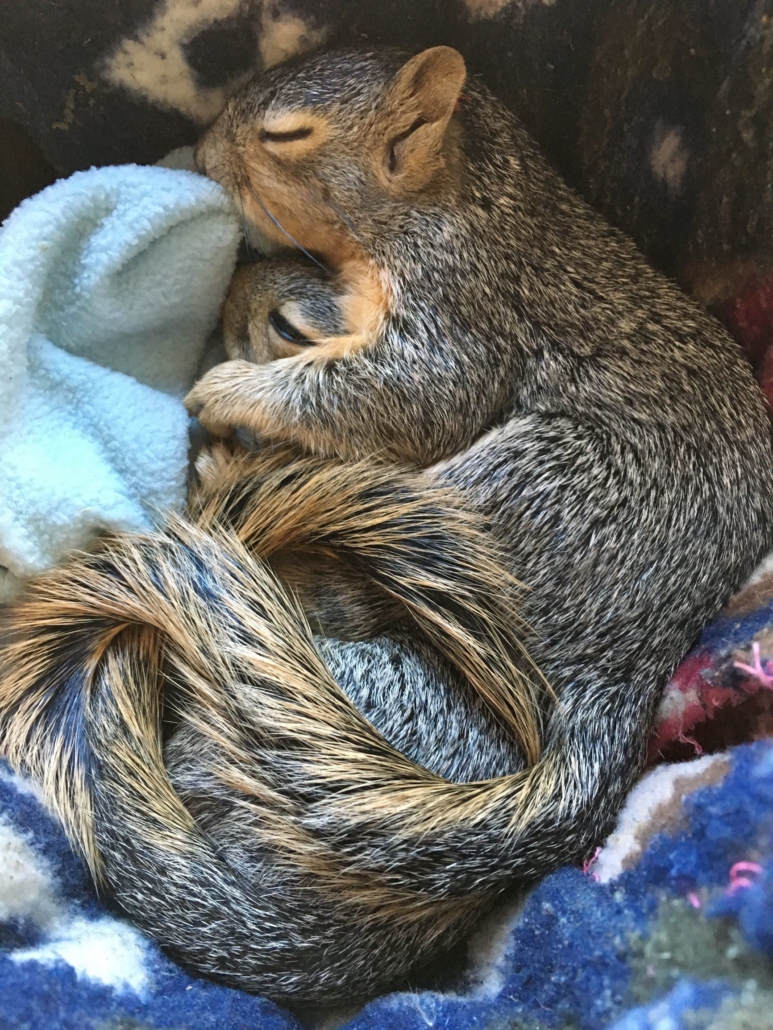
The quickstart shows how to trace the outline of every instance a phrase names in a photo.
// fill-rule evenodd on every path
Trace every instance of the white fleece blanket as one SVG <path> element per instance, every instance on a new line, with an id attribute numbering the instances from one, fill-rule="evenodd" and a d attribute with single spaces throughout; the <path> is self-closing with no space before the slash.
<path id="1" fill-rule="evenodd" d="M 0 230 L 0 567 L 0 600 L 10 595 L 20 579 L 51 566 L 69 550 L 86 545 L 100 528 L 141 530 L 150 526 L 157 513 L 183 504 L 186 486 L 189 420 L 181 400 L 193 380 L 207 340 L 216 323 L 235 263 L 240 223 L 226 195 L 215 183 L 190 172 L 157 167 L 121 166 L 80 172 L 22 203 Z"/>

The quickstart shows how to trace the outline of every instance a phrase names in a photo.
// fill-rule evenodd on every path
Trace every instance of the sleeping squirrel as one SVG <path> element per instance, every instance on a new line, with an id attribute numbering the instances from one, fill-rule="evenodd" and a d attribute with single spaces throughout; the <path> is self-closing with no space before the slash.
<path id="1" fill-rule="evenodd" d="M 631 242 L 601 219 L 554 174 L 525 130 L 446 46 L 408 57 L 391 51 L 340 51 L 309 56 L 270 70 L 238 91 L 197 146 L 198 167 L 225 186 L 262 237 L 306 255 L 275 258 L 239 273 L 227 305 L 224 325 L 231 358 L 196 384 L 187 403 L 215 433 L 246 429 L 266 443 L 256 454 L 221 443 L 199 460 L 200 484 L 185 515 L 154 535 L 112 537 L 35 582 L 8 615 L 0 664 L 0 743 L 13 765 L 37 778 L 101 887 L 180 961 L 235 986 L 297 1001 L 369 994 L 394 982 L 464 933 L 501 891 L 587 854 L 606 830 L 640 770 L 655 702 L 677 660 L 773 541 L 773 454 L 764 403 L 740 350 L 719 324 L 646 263 Z M 174 728 L 161 738 L 162 702 Z"/>

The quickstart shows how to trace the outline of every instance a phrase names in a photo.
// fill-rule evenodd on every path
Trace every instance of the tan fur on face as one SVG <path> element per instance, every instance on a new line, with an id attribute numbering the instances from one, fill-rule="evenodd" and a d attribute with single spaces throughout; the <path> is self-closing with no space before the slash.
<path id="1" fill-rule="evenodd" d="M 293 299 L 291 281 L 285 289 L 278 290 L 274 281 L 276 266 L 248 266 L 238 270 L 234 277 L 224 309 L 224 341 L 228 356 L 234 360 L 246 359 L 261 364 L 285 358 L 297 357 L 302 362 L 341 358 L 367 345 L 377 337 L 391 306 L 391 279 L 371 260 L 350 260 L 335 279 L 335 297 L 340 331 L 333 335 L 326 334 L 323 327 L 307 319 L 302 302 Z M 269 315 L 276 308 L 313 346 L 293 343 L 280 336 L 270 324 Z"/>
<path id="2" fill-rule="evenodd" d="M 244 218 L 256 228 L 261 236 L 283 248 L 297 248 L 319 254 L 331 268 L 338 268 L 346 259 L 363 258 L 361 246 L 357 245 L 339 219 L 333 216 L 329 206 L 309 186 L 298 166 L 304 165 L 332 134 L 332 128 L 322 116 L 299 112 L 278 112 L 257 124 L 240 125 L 235 129 L 218 119 L 197 144 L 195 155 L 197 167 L 231 192 Z M 305 139 L 285 142 L 260 141 L 261 129 L 273 132 L 291 132 L 304 127 L 313 127 L 312 135 Z"/>
<path id="3" fill-rule="evenodd" d="M 349 332 L 341 337 L 323 339 L 309 327 L 309 339 L 320 345 L 315 351 L 314 360 L 338 358 L 371 342 L 386 318 L 389 310 L 389 275 L 385 269 L 378 268 L 358 243 L 331 218 L 329 208 L 299 202 L 291 181 L 279 181 L 279 177 L 261 173 L 261 163 L 255 162 L 247 172 L 251 182 L 261 181 L 260 201 L 256 197 L 257 190 L 243 187 L 240 192 L 241 204 L 246 218 L 277 244 L 287 246 L 292 240 L 304 251 L 320 256 L 326 265 L 339 273 L 348 290 L 348 297 L 342 305 L 342 313 Z M 299 217 L 298 209 L 304 209 L 303 217 Z M 273 220 L 264 209 L 270 209 Z"/>
<path id="4" fill-rule="evenodd" d="M 316 255 L 348 285 L 351 294 L 343 309 L 348 331 L 343 337 L 325 341 L 310 333 L 309 337 L 327 348 L 316 352 L 316 360 L 337 358 L 367 344 L 380 329 L 388 312 L 390 289 L 386 270 L 376 268 L 362 245 L 328 199 L 324 181 L 315 178 L 314 159 L 325 145 L 335 146 L 337 130 L 333 120 L 310 108 L 291 110 L 270 107 L 258 122 L 234 126 L 221 117 L 211 128 L 197 147 L 198 167 L 232 191 L 246 220 L 257 228 L 261 235 L 279 246 L 297 248 Z M 361 142 L 363 153 L 372 155 L 376 177 L 394 193 L 413 192 L 422 188 L 445 166 L 444 141 L 466 73 L 463 58 L 450 47 L 433 47 L 408 61 L 393 80 L 381 119 L 369 127 Z M 285 141 L 266 139 L 264 134 L 287 134 L 311 129 L 307 138 Z"/>
<path id="5" fill-rule="evenodd" d="M 259 142 L 271 156 L 291 170 L 293 162 L 310 159 L 314 154 L 330 136 L 331 128 L 329 121 L 311 110 L 305 109 L 295 111 L 269 110 L 264 118 L 260 131 L 272 134 L 290 134 L 300 130 L 311 130 L 311 134 L 303 139 L 277 141 L 259 138 Z"/>
<path id="6" fill-rule="evenodd" d="M 390 276 L 371 261 L 350 260 L 343 266 L 341 278 L 346 287 L 340 306 L 348 333 L 338 337 L 320 338 L 312 331 L 308 336 L 318 344 L 313 350 L 303 355 L 303 360 L 320 361 L 342 358 L 372 343 L 377 336 L 388 314 L 391 289 Z"/>

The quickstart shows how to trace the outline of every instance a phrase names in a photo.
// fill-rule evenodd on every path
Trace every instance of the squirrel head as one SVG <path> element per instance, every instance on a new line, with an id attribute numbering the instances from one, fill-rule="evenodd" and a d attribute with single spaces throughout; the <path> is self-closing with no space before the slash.
<path id="1" fill-rule="evenodd" d="M 389 224 L 392 218 L 449 189 L 457 146 L 453 117 L 466 76 L 464 58 L 452 48 L 439 45 L 408 59 L 393 51 L 369 52 L 333 51 L 291 61 L 270 70 L 237 91 L 196 147 L 196 166 L 232 193 L 246 220 L 271 241 L 284 247 L 295 245 L 320 256 L 335 268 L 356 256 L 377 225 Z"/>

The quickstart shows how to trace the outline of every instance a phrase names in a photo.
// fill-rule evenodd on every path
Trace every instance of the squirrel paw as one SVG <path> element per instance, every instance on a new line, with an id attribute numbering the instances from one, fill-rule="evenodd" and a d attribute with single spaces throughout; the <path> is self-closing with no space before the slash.
<path id="1" fill-rule="evenodd" d="M 193 387 L 184 400 L 185 405 L 189 413 L 197 417 L 201 425 L 213 435 L 222 437 L 229 436 L 237 426 L 248 424 L 243 417 L 244 409 L 249 410 L 249 406 L 245 404 L 245 394 L 249 389 L 250 379 L 255 370 L 255 365 L 249 362 L 240 360 L 231 360 L 216 366 L 204 375 Z"/>
<path id="2" fill-rule="evenodd" d="M 220 487 L 235 456 L 241 449 L 236 447 L 233 441 L 220 440 L 204 446 L 199 453 L 194 463 L 195 478 L 192 490 L 200 497 L 206 497 L 216 492 Z"/>

